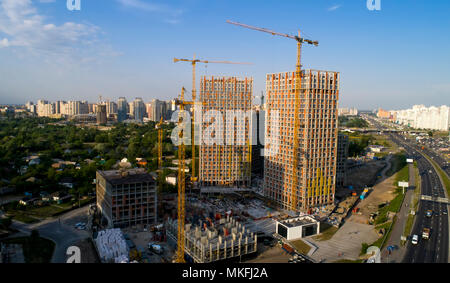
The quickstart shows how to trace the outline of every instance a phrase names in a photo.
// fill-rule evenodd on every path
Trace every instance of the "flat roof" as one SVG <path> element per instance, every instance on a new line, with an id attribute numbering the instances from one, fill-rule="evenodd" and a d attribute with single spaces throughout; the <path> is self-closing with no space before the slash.
<path id="1" fill-rule="evenodd" d="M 310 216 L 300 216 L 300 217 L 288 219 L 281 221 L 279 221 L 279 223 L 285 225 L 285 226 L 290 228 L 293 227 L 304 226 L 302 225 L 313 224 L 317 223 L 319 222 Z"/>
<path id="2" fill-rule="evenodd" d="M 155 182 L 154 177 L 143 168 L 138 169 L 120 170 L 98 171 L 99 174 L 108 182 L 113 185 L 117 185 L 133 183 L 137 183 L 150 182 L 150 183 Z"/>

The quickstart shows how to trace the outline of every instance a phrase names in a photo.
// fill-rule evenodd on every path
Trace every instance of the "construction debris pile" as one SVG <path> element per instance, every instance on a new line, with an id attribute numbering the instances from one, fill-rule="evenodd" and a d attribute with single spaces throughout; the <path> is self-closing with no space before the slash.
<path id="1" fill-rule="evenodd" d="M 208 263 L 232 258 L 247 255 L 257 251 L 257 235 L 239 222 L 228 216 L 217 221 L 204 222 L 203 226 L 192 224 L 186 224 L 185 229 L 185 253 L 196 263 Z M 169 219 L 167 223 L 167 234 L 169 239 L 176 242 L 177 238 L 177 221 Z"/>
<path id="2" fill-rule="evenodd" d="M 99 231 L 95 242 L 101 261 L 107 263 L 129 263 L 129 250 L 125 239 L 120 229 L 109 229 L 107 230 Z"/>

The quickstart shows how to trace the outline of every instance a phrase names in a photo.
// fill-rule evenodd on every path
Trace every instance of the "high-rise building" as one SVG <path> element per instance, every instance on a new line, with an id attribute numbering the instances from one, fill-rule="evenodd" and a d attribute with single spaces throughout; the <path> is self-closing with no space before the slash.
<path id="1" fill-rule="evenodd" d="M 97 124 L 101 125 L 105 125 L 107 122 L 107 105 L 97 105 Z"/>
<path id="2" fill-rule="evenodd" d="M 346 135 L 342 134 L 338 134 L 337 153 L 336 177 L 336 187 L 339 188 L 343 188 L 345 185 L 347 177 L 346 166 L 346 162 L 348 157 L 349 151 L 349 137 Z"/>
<path id="3" fill-rule="evenodd" d="M 118 106 L 115 102 L 111 101 L 107 101 L 106 104 L 106 110 L 107 116 L 108 118 L 113 116 L 118 113 Z"/>
<path id="4" fill-rule="evenodd" d="M 450 107 L 445 105 L 438 107 L 433 106 L 429 107 L 425 107 L 425 105 L 414 105 L 411 109 L 396 111 L 391 111 L 392 115 L 395 119 L 396 123 L 402 124 L 414 128 L 419 129 L 423 129 L 445 131 L 449 130 L 450 126 Z"/>
<path id="5" fill-rule="evenodd" d="M 89 112 L 89 106 L 88 102 L 84 101 L 68 101 L 67 103 L 63 103 L 60 108 L 61 114 L 70 116 L 84 114 L 88 114 Z"/>
<path id="6" fill-rule="evenodd" d="M 199 99 L 202 106 L 203 119 L 207 118 L 209 114 L 220 114 L 214 117 L 217 127 L 213 138 L 216 142 L 204 140 L 200 145 L 199 162 L 199 181 L 204 186 L 238 186 L 247 187 L 251 185 L 251 111 L 253 84 L 253 79 L 249 78 L 241 79 L 233 77 L 208 78 L 203 76 L 201 80 Z M 204 138 L 208 139 L 212 137 L 206 136 L 208 127 L 204 126 L 202 130 L 205 134 Z M 205 123 L 211 121 L 202 121 Z"/>
<path id="7" fill-rule="evenodd" d="M 128 113 L 128 104 L 126 98 L 122 97 L 121 96 L 118 100 L 117 107 L 118 119 L 117 117 L 118 122 L 122 122 L 127 119 Z"/>
<path id="8" fill-rule="evenodd" d="M 358 114 L 358 110 L 355 108 L 338 108 L 338 115 L 341 116 L 357 116 Z"/>
<path id="9" fill-rule="evenodd" d="M 136 98 L 133 103 L 134 117 L 134 118 L 136 121 L 140 121 L 142 122 L 145 115 L 146 115 L 146 111 L 144 102 L 143 102 L 142 98 Z"/>
<path id="10" fill-rule="evenodd" d="M 97 206 L 99 210 L 108 221 L 108 227 L 122 228 L 144 224 L 155 224 L 157 220 L 157 192 L 155 179 L 143 169 L 131 169 L 126 171 L 119 170 L 105 171 L 97 171 L 96 176 L 96 184 Z"/>
<path id="11" fill-rule="evenodd" d="M 38 116 L 43 117 L 49 117 L 55 114 L 55 106 L 54 104 L 44 100 L 38 100 L 36 108 L 37 114 Z"/>
<path id="12" fill-rule="evenodd" d="M 275 202 L 280 208 L 297 211 L 307 211 L 311 208 L 333 203 L 334 199 L 337 155 L 337 116 L 337 106 L 339 95 L 339 73 L 335 72 L 310 70 L 303 70 L 302 75 L 298 108 L 299 127 L 295 132 L 294 127 L 296 80 L 296 72 L 290 72 L 267 75 L 266 82 L 267 99 L 266 104 L 266 121 L 264 184 L 264 194 Z M 298 147 L 294 152 L 294 135 L 297 131 Z M 298 167 L 294 169 L 294 158 L 297 158 Z M 297 178 L 293 179 L 295 171 Z M 298 184 L 294 189 L 294 183 Z M 298 155 L 294 156 L 295 151 Z"/>
<path id="13" fill-rule="evenodd" d="M 129 116 L 134 119 L 134 102 L 129 102 L 128 105 L 127 109 L 128 111 Z"/>
<path id="14" fill-rule="evenodd" d="M 164 119 L 166 119 L 167 106 L 165 101 L 161 101 L 157 99 L 153 99 L 150 103 L 147 104 L 147 112 L 149 120 L 152 121 L 156 122 L 160 121 L 161 117 Z"/>

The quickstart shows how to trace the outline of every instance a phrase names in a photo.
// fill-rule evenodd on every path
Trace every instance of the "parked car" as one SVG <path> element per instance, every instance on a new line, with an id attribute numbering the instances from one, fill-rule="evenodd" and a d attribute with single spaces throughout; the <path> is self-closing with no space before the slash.
<path id="1" fill-rule="evenodd" d="M 418 235 L 413 235 L 411 243 L 414 245 L 417 245 L 418 243 L 418 238 L 419 240 Z"/>
<path id="2" fill-rule="evenodd" d="M 148 249 L 156 254 L 158 254 L 159 255 L 163 253 L 163 247 L 159 245 L 151 243 L 148 244 Z"/>

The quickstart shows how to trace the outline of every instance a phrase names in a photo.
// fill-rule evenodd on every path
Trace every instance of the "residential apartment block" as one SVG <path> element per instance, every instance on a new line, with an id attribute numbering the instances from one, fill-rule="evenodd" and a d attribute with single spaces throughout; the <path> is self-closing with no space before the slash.
<path id="1" fill-rule="evenodd" d="M 423 105 L 414 105 L 411 109 L 396 111 L 392 111 L 395 115 L 395 122 L 399 124 L 405 125 L 413 128 L 422 129 L 436 130 L 443 131 L 448 131 L 450 127 L 450 107 L 445 105 L 438 107 L 433 106 L 431 107 L 426 107 Z"/>
<path id="2" fill-rule="evenodd" d="M 102 171 L 97 171 L 96 180 L 97 208 L 108 221 L 108 226 L 118 228 L 128 227 L 140 224 L 154 224 L 157 220 L 157 189 L 156 182 L 152 176 L 143 169 L 132 169 L 124 171 L 120 170 Z"/>
<path id="3" fill-rule="evenodd" d="M 347 158 L 348 160 L 349 148 L 349 136 L 342 134 L 338 134 L 337 155 L 336 177 L 336 187 L 341 188 L 345 186 L 347 178 L 346 166 Z"/>
<path id="4" fill-rule="evenodd" d="M 337 123 L 337 107 L 339 95 L 339 73 L 327 71 L 303 70 L 302 75 L 298 110 L 299 128 L 297 132 L 299 148 L 297 150 L 298 156 L 294 157 L 295 89 L 296 72 L 290 72 L 267 75 L 266 82 L 267 99 L 266 104 L 266 124 L 264 183 L 264 194 L 275 202 L 280 208 L 298 211 L 307 211 L 311 208 L 333 203 L 335 191 L 338 128 Z M 294 180 L 294 158 L 298 158 L 296 189 L 293 190 Z"/>
<path id="5" fill-rule="evenodd" d="M 199 180 L 202 186 L 249 187 L 251 182 L 251 128 L 252 120 L 251 112 L 253 83 L 253 79 L 249 78 L 240 79 L 235 77 L 202 77 L 199 96 L 200 104 L 202 104 L 203 124 L 202 129 L 203 137 L 217 139 L 217 143 L 207 144 L 204 139 L 200 145 L 199 159 Z M 208 137 L 208 129 L 212 124 L 217 125 L 217 131 L 213 131 Z M 207 115 L 217 113 L 220 116 L 209 117 Z"/>

